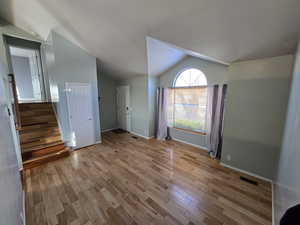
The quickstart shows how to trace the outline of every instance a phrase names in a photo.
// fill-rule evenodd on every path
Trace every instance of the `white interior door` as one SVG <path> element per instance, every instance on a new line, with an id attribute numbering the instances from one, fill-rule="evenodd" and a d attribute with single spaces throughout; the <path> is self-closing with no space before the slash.
<path id="1" fill-rule="evenodd" d="M 117 116 L 118 124 L 119 128 L 120 128 L 129 132 L 131 131 L 131 118 L 130 99 L 130 90 L 129 86 L 121 86 L 117 87 Z"/>
<path id="2" fill-rule="evenodd" d="M 92 107 L 92 94 L 91 85 L 87 83 L 66 83 L 67 92 L 67 96 L 69 116 L 70 125 L 72 133 L 71 135 L 72 141 L 72 145 L 76 148 L 80 148 L 91 145 L 95 144 L 95 134 L 93 114 Z"/>

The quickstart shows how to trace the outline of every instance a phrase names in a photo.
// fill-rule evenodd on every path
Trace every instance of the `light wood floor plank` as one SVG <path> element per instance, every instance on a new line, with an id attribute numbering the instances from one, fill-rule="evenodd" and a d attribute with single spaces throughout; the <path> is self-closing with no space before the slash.
<path id="1" fill-rule="evenodd" d="M 27 223 L 31 225 L 39 225 L 43 224 L 52 225 L 125 225 L 147 225 L 151 224 L 164 225 L 258 225 L 271 225 L 272 216 L 271 187 L 269 183 L 255 178 L 251 178 L 258 182 L 257 186 L 240 180 L 241 173 L 222 167 L 217 160 L 209 159 L 207 152 L 175 141 L 164 142 L 153 139 L 132 138 L 130 134 L 116 134 L 112 132 L 103 134 L 103 143 L 73 152 L 70 156 L 26 171 L 24 175 L 25 179 Z"/>

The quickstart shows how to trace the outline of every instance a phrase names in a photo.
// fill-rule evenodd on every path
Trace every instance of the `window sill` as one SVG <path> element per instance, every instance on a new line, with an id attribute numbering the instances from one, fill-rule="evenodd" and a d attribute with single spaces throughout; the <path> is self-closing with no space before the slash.
<path id="1" fill-rule="evenodd" d="M 182 131 L 195 134 L 200 135 L 206 135 L 206 133 L 204 132 L 196 131 L 187 129 L 174 127 L 169 127 L 171 128 Z"/>

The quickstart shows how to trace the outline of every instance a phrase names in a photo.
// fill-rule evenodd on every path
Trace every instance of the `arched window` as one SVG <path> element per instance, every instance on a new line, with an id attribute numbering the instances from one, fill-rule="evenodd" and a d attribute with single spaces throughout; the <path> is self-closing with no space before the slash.
<path id="1" fill-rule="evenodd" d="M 203 72 L 195 68 L 191 68 L 183 71 L 176 77 L 173 84 L 173 88 L 170 89 L 168 93 L 168 125 L 177 129 L 190 130 L 203 134 L 205 134 L 206 130 L 206 119 L 207 97 L 207 81 L 206 77 Z"/>
<path id="2" fill-rule="evenodd" d="M 185 70 L 178 75 L 174 82 L 174 87 L 185 87 L 202 86 L 206 86 L 207 84 L 207 80 L 205 74 L 201 71 L 197 69 L 193 68 Z"/>

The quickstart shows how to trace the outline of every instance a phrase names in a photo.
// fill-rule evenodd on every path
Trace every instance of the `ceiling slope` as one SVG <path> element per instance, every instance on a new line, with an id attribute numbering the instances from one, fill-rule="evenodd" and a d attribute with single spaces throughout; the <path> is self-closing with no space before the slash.
<path id="1" fill-rule="evenodd" d="M 148 72 L 149 76 L 157 76 L 161 74 L 169 69 L 182 60 L 187 56 L 186 52 L 182 50 L 169 45 L 168 44 L 150 37 L 145 38 L 147 42 L 147 46 L 148 68 Z"/>
<path id="2" fill-rule="evenodd" d="M 214 0 L 190 0 L 186 1 L 178 0 L 91 0 L 87 1 L 77 0 L 0 0 L 0 14 L 10 22 L 19 27 L 36 33 L 46 40 L 51 28 L 60 33 L 98 58 L 102 62 L 104 71 L 120 78 L 147 74 L 147 50 L 146 35 L 216 59 L 225 62 L 229 62 L 266 57 L 276 56 L 295 52 L 298 31 L 300 27 L 300 0 L 228 0 L 224 1 Z"/>

